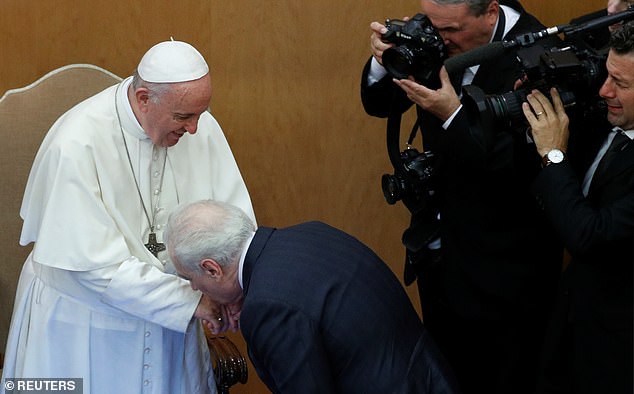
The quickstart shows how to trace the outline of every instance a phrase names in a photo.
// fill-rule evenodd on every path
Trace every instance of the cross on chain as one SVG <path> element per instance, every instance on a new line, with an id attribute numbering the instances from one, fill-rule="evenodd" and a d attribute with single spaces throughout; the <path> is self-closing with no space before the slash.
<path id="1" fill-rule="evenodd" d="M 154 256 L 158 258 L 158 253 L 167 249 L 164 243 L 161 243 L 157 242 L 156 235 L 154 232 L 150 232 L 149 237 L 148 243 L 144 245 Z"/>

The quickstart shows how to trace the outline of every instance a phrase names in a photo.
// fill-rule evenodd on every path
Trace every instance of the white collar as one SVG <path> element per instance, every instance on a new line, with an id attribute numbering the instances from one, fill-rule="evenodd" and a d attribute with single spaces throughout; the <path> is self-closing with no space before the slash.
<path id="1" fill-rule="evenodd" d="M 150 138 L 144 131 L 133 112 L 127 93 L 129 87 L 132 81 L 132 77 L 128 77 L 118 85 L 116 92 L 116 104 L 120 118 L 122 128 L 126 132 L 141 140 L 148 139 Z"/>
<path id="2" fill-rule="evenodd" d="M 239 283 L 241 288 L 244 289 L 243 282 L 243 269 L 246 256 L 247 252 L 252 241 L 255 235 L 254 231 L 253 234 L 249 237 L 245 243 L 245 246 L 243 250 L 239 261 L 238 272 L 238 277 Z"/>
<path id="3" fill-rule="evenodd" d="M 520 18 L 520 13 L 514 9 L 510 7 L 504 5 L 500 5 L 499 13 L 500 12 L 504 13 L 505 19 L 504 31 L 502 37 L 505 38 L 508 33 L 514 26 Z M 479 68 L 479 64 L 466 68 L 471 71 L 472 75 L 468 82 L 470 83 L 477 72 Z M 499 26 L 499 17 L 492 33 L 489 43 L 491 43 L 496 34 L 497 30 Z"/>
<path id="4" fill-rule="evenodd" d="M 619 127 L 615 127 L 614 126 L 613 131 L 618 132 L 622 132 L 626 135 L 631 139 L 634 139 L 634 129 L 630 130 L 623 130 L 623 129 Z"/>

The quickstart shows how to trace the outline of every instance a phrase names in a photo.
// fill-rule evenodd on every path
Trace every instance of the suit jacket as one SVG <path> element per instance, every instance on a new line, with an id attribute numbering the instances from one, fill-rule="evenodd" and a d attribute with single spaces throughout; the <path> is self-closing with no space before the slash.
<path id="1" fill-rule="evenodd" d="M 559 165 L 551 165 L 544 169 L 536 180 L 534 190 L 570 252 L 572 259 L 563 276 L 560 288 L 560 301 L 555 312 L 555 318 L 551 329 L 546 361 L 558 364 L 550 369 L 556 375 L 563 370 L 561 360 L 556 354 L 561 354 L 561 349 L 571 346 L 569 354 L 563 356 L 572 362 L 573 392 L 578 393 L 617 393 L 632 392 L 633 323 L 634 207 L 634 142 L 630 142 L 626 149 L 618 153 L 606 169 L 606 175 L 599 180 L 593 180 L 587 198 L 582 195 L 580 183 L 570 164 L 566 161 Z M 599 146 L 588 149 L 596 155 Z"/>
<path id="2" fill-rule="evenodd" d="M 322 223 L 310 222 L 283 229 L 259 228 L 247 252 L 243 270 L 244 301 L 240 323 L 250 357 L 259 375 L 272 392 L 279 393 L 450 393 L 454 391 L 443 361 L 427 334 L 400 283 L 387 266 L 368 248 L 351 236 Z"/>
<path id="3" fill-rule="evenodd" d="M 464 317 L 495 321 L 506 318 L 511 313 L 528 318 L 535 315 L 553 295 L 561 264 L 562 249 L 544 215 L 530 194 L 530 183 L 541 167 L 533 145 L 527 143 L 525 134 L 509 130 L 499 124 L 489 128 L 478 125 L 477 118 L 463 108 L 447 130 L 442 129 L 441 121 L 418 108 L 425 149 L 435 153 L 438 161 L 437 183 L 441 218 L 441 236 L 443 248 L 443 277 L 446 301 L 456 313 Z M 521 73 L 514 50 L 481 64 L 472 82 L 490 95 L 510 92 Z M 402 113 L 412 104 L 398 87 L 387 77 L 370 86 L 366 85 L 369 61 L 363 73 L 361 92 L 366 113 L 374 116 L 387 117 L 391 108 Z M 520 18 L 506 37 L 514 37 L 522 33 L 542 30 L 544 26 L 517 3 L 501 1 L 520 12 Z M 557 41 L 545 40 L 543 46 L 555 45 Z"/>

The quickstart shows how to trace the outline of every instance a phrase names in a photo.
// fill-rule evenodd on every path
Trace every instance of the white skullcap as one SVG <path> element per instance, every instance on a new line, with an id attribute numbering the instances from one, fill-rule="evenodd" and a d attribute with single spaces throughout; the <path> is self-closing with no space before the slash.
<path id="1" fill-rule="evenodd" d="M 184 82 L 196 80 L 206 75 L 209 71 L 208 65 L 203 57 L 194 47 L 187 43 L 179 41 L 166 41 L 157 44 L 148 50 L 142 58 L 137 69 L 139 75 L 145 82 L 160 83 L 167 83 Z"/>

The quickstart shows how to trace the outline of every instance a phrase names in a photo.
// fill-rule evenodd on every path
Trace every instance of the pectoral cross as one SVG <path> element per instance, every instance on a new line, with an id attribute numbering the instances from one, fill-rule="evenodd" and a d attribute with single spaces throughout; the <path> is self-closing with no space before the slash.
<path id="1" fill-rule="evenodd" d="M 164 243 L 161 243 L 157 242 L 156 235 L 153 231 L 149 233 L 149 238 L 148 242 L 145 246 L 154 256 L 158 258 L 158 253 L 167 249 Z"/>

